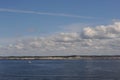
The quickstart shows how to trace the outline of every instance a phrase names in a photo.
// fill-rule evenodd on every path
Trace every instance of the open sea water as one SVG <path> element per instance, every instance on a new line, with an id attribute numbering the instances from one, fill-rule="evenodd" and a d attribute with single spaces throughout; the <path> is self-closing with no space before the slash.
<path id="1" fill-rule="evenodd" d="M 0 80 L 120 80 L 120 60 L 0 60 Z"/>

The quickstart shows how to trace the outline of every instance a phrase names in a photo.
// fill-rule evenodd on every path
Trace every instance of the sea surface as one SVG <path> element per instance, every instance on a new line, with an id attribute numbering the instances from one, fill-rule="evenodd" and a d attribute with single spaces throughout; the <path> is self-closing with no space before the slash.
<path id="1" fill-rule="evenodd" d="M 120 80 L 120 60 L 0 60 L 0 80 Z"/>

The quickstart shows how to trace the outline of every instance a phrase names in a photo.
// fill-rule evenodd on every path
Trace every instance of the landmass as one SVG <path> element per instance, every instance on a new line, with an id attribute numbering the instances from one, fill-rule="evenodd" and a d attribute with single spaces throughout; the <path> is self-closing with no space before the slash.
<path id="1" fill-rule="evenodd" d="M 75 60 L 79 59 L 77 60 L 82 59 L 120 59 L 120 55 L 71 55 L 69 56 L 0 56 L 0 60 L 4 59 L 11 60 L 46 60 L 44 59 L 49 60 L 58 60 L 56 59 L 60 60 L 67 59 L 73 60 L 71 59 Z"/>

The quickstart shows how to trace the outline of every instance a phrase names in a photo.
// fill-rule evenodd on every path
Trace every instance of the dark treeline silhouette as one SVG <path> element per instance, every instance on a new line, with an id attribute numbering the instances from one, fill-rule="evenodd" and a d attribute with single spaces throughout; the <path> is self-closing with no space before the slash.
<path id="1" fill-rule="evenodd" d="M 68 56 L 0 56 L 0 59 L 19 59 L 24 60 L 31 59 L 35 60 L 44 59 L 120 59 L 120 55 L 72 55 Z"/>

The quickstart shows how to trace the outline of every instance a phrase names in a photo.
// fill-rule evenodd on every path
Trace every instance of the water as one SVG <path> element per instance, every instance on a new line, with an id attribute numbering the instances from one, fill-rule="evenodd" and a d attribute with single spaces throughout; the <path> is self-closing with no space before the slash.
<path id="1" fill-rule="evenodd" d="M 120 60 L 0 60 L 0 80 L 120 80 Z"/>

